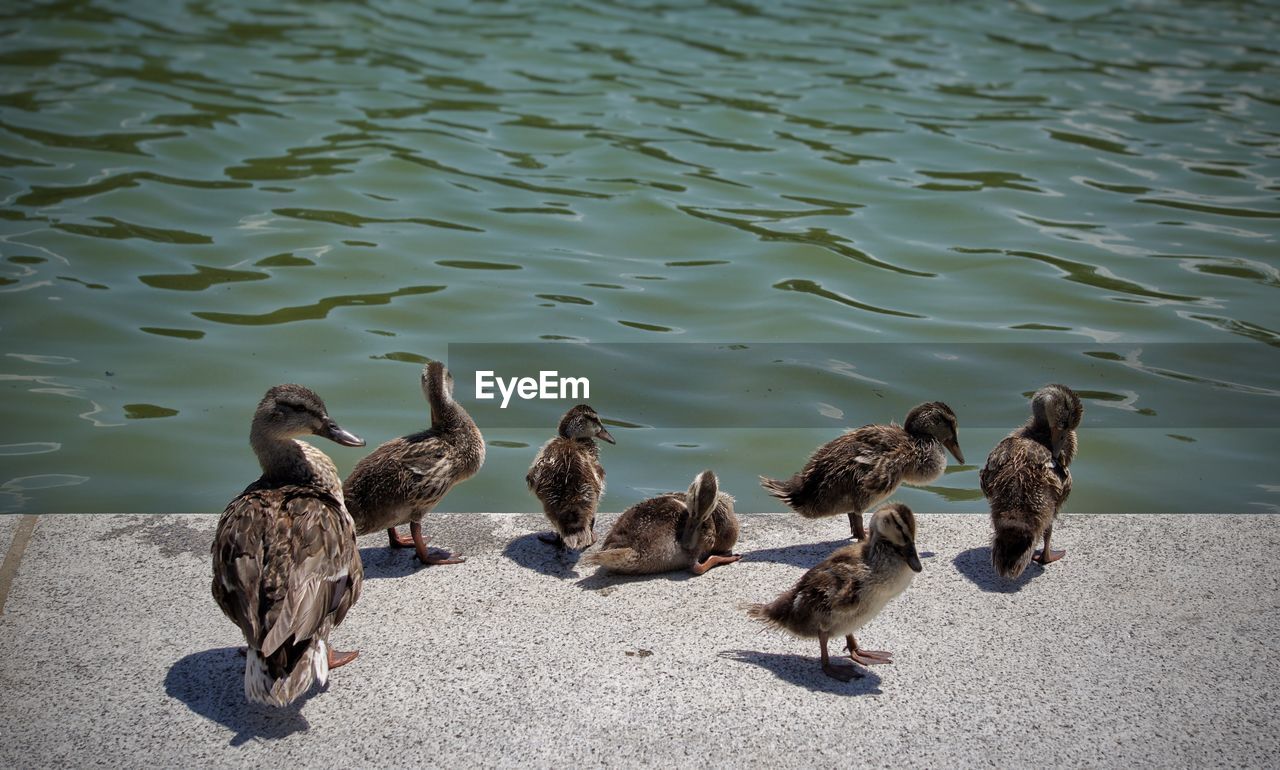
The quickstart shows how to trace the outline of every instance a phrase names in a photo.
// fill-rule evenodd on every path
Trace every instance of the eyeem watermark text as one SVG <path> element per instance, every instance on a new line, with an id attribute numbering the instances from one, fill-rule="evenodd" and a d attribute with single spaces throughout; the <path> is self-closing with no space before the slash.
<path id="1" fill-rule="evenodd" d="M 506 409 L 513 394 L 523 400 L 539 399 L 543 400 L 566 399 L 585 400 L 590 398 L 590 383 L 587 377 L 560 377 L 557 370 L 540 371 L 538 378 L 527 377 L 519 378 L 515 377 L 507 378 L 498 377 L 493 370 L 476 370 L 475 375 L 475 399 L 480 400 L 492 400 L 496 398 L 494 391 L 495 386 L 501 396 L 500 408 Z"/>

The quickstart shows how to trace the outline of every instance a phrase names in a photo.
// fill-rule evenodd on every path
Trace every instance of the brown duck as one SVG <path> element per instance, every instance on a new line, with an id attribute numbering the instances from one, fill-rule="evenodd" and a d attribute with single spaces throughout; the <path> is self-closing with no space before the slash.
<path id="1" fill-rule="evenodd" d="M 905 590 L 922 566 L 915 546 L 916 524 L 913 512 L 906 505 L 893 503 L 876 512 L 871 519 L 870 539 L 840 548 L 802 576 L 796 585 L 769 604 L 755 604 L 747 607 L 748 617 L 801 637 L 817 637 L 820 647 L 822 668 L 827 675 L 845 681 L 863 676 L 855 667 L 831 664 L 827 647 L 830 636 L 844 636 L 850 660 L 861 665 L 892 663 L 892 653 L 861 649 L 852 634 L 878 615 L 887 603 Z"/>
<path id="2" fill-rule="evenodd" d="M 761 486 L 805 518 L 817 518 L 847 513 L 853 537 L 860 540 L 864 537 L 862 513 L 893 493 L 902 482 L 912 485 L 927 484 L 939 477 L 946 468 L 945 447 L 962 465 L 965 460 L 958 444 L 956 415 L 944 402 L 929 402 L 917 406 L 909 412 L 903 425 L 867 425 L 851 431 L 818 448 L 801 471 L 784 481 L 761 477 Z"/>
<path id="3" fill-rule="evenodd" d="M 469 478 L 479 470 L 485 458 L 485 443 L 480 431 L 462 406 L 453 399 L 453 378 L 442 363 L 433 361 L 423 368 L 420 384 L 430 408 L 431 428 L 386 442 L 357 464 L 344 486 L 348 506 L 360 536 L 385 529 L 392 548 L 413 546 L 423 564 L 457 564 L 465 560 L 448 552 L 428 550 L 420 522 L 453 486 Z M 410 537 L 406 538 L 396 532 L 396 526 L 409 523 Z"/>
<path id="4" fill-rule="evenodd" d="M 714 472 L 707 470 L 698 475 L 685 493 L 672 492 L 642 501 L 624 511 L 613 525 L 598 551 L 587 552 L 581 563 L 602 566 L 613 572 L 629 574 L 647 574 L 686 569 L 699 576 L 713 567 L 737 561 L 742 557 L 731 553 L 739 535 L 739 525 L 733 510 L 733 498 L 718 491 L 718 482 Z"/>
<path id="5" fill-rule="evenodd" d="M 593 527 L 599 502 L 605 492 L 605 472 L 599 460 L 599 451 L 594 439 L 616 443 L 611 434 L 604 428 L 597 413 L 589 405 L 581 404 L 570 409 L 562 418 L 558 427 L 558 435 L 544 444 L 537 454 L 526 476 L 527 486 L 539 499 L 555 531 L 538 536 L 545 542 L 574 549 L 585 549 L 595 542 Z"/>
<path id="6" fill-rule="evenodd" d="M 364 441 L 339 427 L 328 415 L 322 399 L 305 387 L 289 384 L 272 387 L 256 407 L 249 438 L 263 474 L 228 505 L 219 520 L 211 550 L 213 567 L 212 594 L 219 607 L 241 630 L 246 641 L 245 696 L 251 701 L 282 707 L 306 692 L 314 680 L 326 681 L 329 670 L 351 661 L 358 652 L 337 653 L 328 645 L 328 637 L 360 595 L 363 572 L 352 521 L 343 504 L 341 483 L 335 465 L 322 451 L 293 437 L 314 434 L 347 446 L 364 446 Z"/>
<path id="7" fill-rule="evenodd" d="M 1050 384 L 1037 391 L 1031 400 L 1032 416 L 1026 423 L 1001 441 L 992 451 L 980 473 L 981 488 L 989 503 L 993 523 L 992 562 L 997 572 L 1007 578 L 1017 578 L 1033 559 L 1045 565 L 1065 556 L 1065 550 L 1052 551 L 1050 545 L 1054 520 L 1071 491 L 1072 481 L 1069 467 L 1077 451 L 1076 429 L 1082 420 L 1083 408 L 1080 399 L 1065 385 Z M 1043 537 L 1043 550 L 1033 552 L 1034 546 Z"/>

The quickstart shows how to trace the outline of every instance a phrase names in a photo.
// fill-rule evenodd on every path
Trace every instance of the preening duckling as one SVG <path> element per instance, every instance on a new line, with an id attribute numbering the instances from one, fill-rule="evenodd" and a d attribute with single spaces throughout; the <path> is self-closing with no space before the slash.
<path id="1" fill-rule="evenodd" d="M 738 561 L 742 556 L 731 554 L 739 534 L 739 525 L 733 510 L 733 497 L 718 491 L 718 482 L 714 473 L 708 469 L 697 476 L 686 493 L 669 493 L 642 501 L 624 511 L 609 531 L 599 551 L 587 552 L 581 563 L 600 565 L 614 572 L 630 574 L 646 574 L 685 569 L 699 576 L 713 567 Z"/>
<path id="2" fill-rule="evenodd" d="M 1018 578 L 1033 558 L 1042 564 L 1052 563 L 1065 555 L 1065 550 L 1051 551 L 1050 544 L 1054 520 L 1071 491 L 1072 481 L 1069 467 L 1077 451 L 1076 429 L 1082 419 L 1083 409 L 1080 399 L 1065 385 L 1051 384 L 1039 389 L 1032 398 L 1032 416 L 1026 424 L 1011 433 L 993 449 L 980 473 L 981 488 L 989 503 L 993 523 L 992 562 L 997 572 L 1007 578 Z M 1033 554 L 1034 546 L 1043 537 L 1044 549 Z"/>
<path id="3" fill-rule="evenodd" d="M 817 637 L 820 645 L 822 668 L 827 675 L 845 681 L 863 676 L 856 668 L 831 664 L 826 646 L 830 637 L 844 635 L 850 659 L 862 665 L 892 663 L 892 654 L 885 651 L 864 650 L 858 646 L 853 633 L 875 617 L 891 599 L 902 593 L 922 566 L 915 547 L 916 524 L 913 512 L 906 505 L 893 503 L 875 513 L 871 521 L 869 539 L 840 548 L 819 564 L 804 574 L 795 586 L 770 603 L 749 605 L 746 614 L 751 618 L 802 637 Z"/>
<path id="4" fill-rule="evenodd" d="M 902 482 L 912 485 L 927 484 L 939 477 L 946 468 L 945 448 L 963 465 L 964 458 L 958 444 L 956 414 L 943 402 L 930 402 L 919 405 L 910 411 L 903 425 L 867 425 L 851 431 L 818 448 L 801 471 L 784 481 L 760 477 L 762 487 L 805 518 L 817 518 L 847 513 L 853 537 L 860 540 L 864 537 L 862 513 L 893 493 Z"/>
<path id="5" fill-rule="evenodd" d="M 570 409 L 560 420 L 557 436 L 544 444 L 537 454 L 526 476 L 527 487 L 541 500 L 544 512 L 555 532 L 538 536 L 547 543 L 582 550 L 595 542 L 593 527 L 599 502 L 605 491 L 605 472 L 599 460 L 599 453 L 594 439 L 598 438 L 613 444 L 617 442 L 603 426 L 597 413 L 589 405 L 581 404 Z"/>
<path id="6" fill-rule="evenodd" d="M 329 671 L 354 659 L 358 652 L 336 653 L 328 644 L 329 631 L 340 623 L 360 595 L 363 573 L 352 520 L 344 507 L 341 483 L 335 465 L 322 451 L 293 437 L 314 434 L 347 446 L 363 446 L 365 442 L 334 423 L 318 395 L 303 386 L 289 384 L 272 387 L 260 402 L 253 417 L 250 442 L 262 469 L 262 476 L 231 502 L 219 519 L 211 551 L 213 568 L 212 595 L 223 612 L 240 628 L 246 641 L 245 696 L 251 701 L 282 707 L 304 694 L 316 678 L 324 685 Z"/>
<path id="7" fill-rule="evenodd" d="M 386 442 L 357 464 L 344 486 L 348 506 L 360 536 L 386 528 L 391 548 L 413 546 L 419 559 L 425 564 L 456 564 L 465 560 L 447 552 L 430 552 L 422 532 L 421 521 L 453 486 L 469 478 L 479 470 L 485 458 L 485 442 L 479 430 L 464 408 L 453 399 L 453 378 L 442 363 L 433 361 L 423 368 L 421 386 L 431 411 L 431 428 Z M 398 535 L 395 528 L 404 523 L 410 524 L 410 538 Z"/>

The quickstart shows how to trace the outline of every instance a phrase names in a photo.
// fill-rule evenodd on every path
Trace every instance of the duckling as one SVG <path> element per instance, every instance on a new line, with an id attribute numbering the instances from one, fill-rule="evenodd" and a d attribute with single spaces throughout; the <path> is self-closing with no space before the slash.
<path id="1" fill-rule="evenodd" d="M 1076 429 L 1081 422 L 1083 409 L 1080 399 L 1069 387 L 1052 383 L 1040 389 L 1031 397 L 1032 417 L 1021 427 L 1011 433 L 993 449 L 980 473 L 980 486 L 989 503 L 994 531 L 992 542 L 992 563 L 997 572 L 1007 578 L 1018 578 L 1033 558 L 1044 566 L 1063 557 L 1066 550 L 1051 551 L 1050 544 L 1054 520 L 1071 491 L 1072 481 L 1069 467 L 1077 451 Z M 1033 552 L 1034 545 L 1043 537 L 1043 550 Z"/>
<path id="2" fill-rule="evenodd" d="M 892 494 L 902 482 L 916 486 L 930 483 L 941 475 L 947 464 L 944 447 L 963 465 L 964 457 L 958 444 L 956 414 L 943 402 L 929 402 L 917 406 L 909 412 L 903 425 L 868 425 L 852 430 L 817 449 L 801 471 L 784 481 L 760 477 L 762 487 L 805 518 L 818 518 L 847 512 L 853 539 L 864 539 L 862 512 Z"/>
<path id="3" fill-rule="evenodd" d="M 543 541 L 561 547 L 583 549 L 595 543 L 593 528 L 598 505 L 605 491 L 605 472 L 600 462 L 595 437 L 615 445 L 615 439 L 603 426 L 597 413 L 587 404 L 578 404 L 565 413 L 558 426 L 558 436 L 546 442 L 538 452 L 526 476 L 527 487 L 540 499 L 545 514 L 554 528 L 554 532 L 538 535 Z"/>
<path id="4" fill-rule="evenodd" d="M 645 500 L 627 509 L 612 526 L 599 551 L 586 553 L 581 562 L 603 566 L 614 572 L 630 574 L 646 574 L 684 569 L 700 576 L 713 567 L 738 561 L 742 556 L 731 553 L 739 535 L 739 524 L 733 510 L 733 497 L 718 491 L 718 481 L 713 471 L 707 470 L 696 476 L 686 493 L 671 492 Z"/>
<path id="5" fill-rule="evenodd" d="M 452 376 L 441 362 L 432 361 L 425 366 L 421 375 L 421 386 L 431 412 L 431 428 L 386 442 L 358 463 L 346 481 L 344 488 L 348 506 L 360 536 L 386 528 L 391 548 L 414 547 L 418 559 L 428 565 L 462 563 L 466 559 L 440 550 L 430 551 L 422 533 L 421 520 L 454 486 L 476 474 L 485 459 L 485 442 L 479 430 L 464 408 L 453 399 L 454 384 Z M 410 527 L 410 538 L 398 535 L 396 527 L 407 522 Z"/>
<path id="6" fill-rule="evenodd" d="M 315 679 L 325 684 L 329 670 L 351 662 L 358 652 L 335 652 L 327 643 L 331 629 L 340 624 L 361 593 L 363 572 L 352 520 L 344 506 L 340 477 L 332 461 L 320 450 L 293 437 L 313 433 L 345 446 L 364 446 L 364 441 L 339 427 L 328 415 L 324 403 L 313 391 L 299 385 L 287 384 L 270 388 L 255 410 L 249 440 L 262 468 L 262 476 L 229 503 L 219 520 L 211 550 L 213 568 L 212 595 L 223 612 L 240 628 L 247 643 L 244 692 L 249 701 L 284 707 L 307 691 Z"/>
<path id="7" fill-rule="evenodd" d="M 829 637 L 844 635 L 850 659 L 863 666 L 893 662 L 891 652 L 861 649 L 852 634 L 878 615 L 889 601 L 904 591 L 922 567 L 915 545 L 916 523 L 913 512 L 905 504 L 892 503 L 873 514 L 869 539 L 840 548 L 802 576 L 795 586 L 770 603 L 749 605 L 746 609 L 750 618 L 801 637 L 817 637 L 820 645 L 822 669 L 828 676 L 844 681 L 863 676 L 855 667 L 831 664 L 827 647 Z"/>

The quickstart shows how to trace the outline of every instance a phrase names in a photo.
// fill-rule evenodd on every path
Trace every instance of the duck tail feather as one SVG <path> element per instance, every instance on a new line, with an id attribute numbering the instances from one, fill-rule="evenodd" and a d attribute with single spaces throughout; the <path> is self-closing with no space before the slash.
<path id="1" fill-rule="evenodd" d="M 1035 540 L 1034 533 L 1026 526 L 1016 523 L 1006 523 L 998 525 L 992 539 L 991 550 L 992 564 L 998 574 L 1008 579 L 1018 578 L 1029 564 L 1032 557 Z"/>

